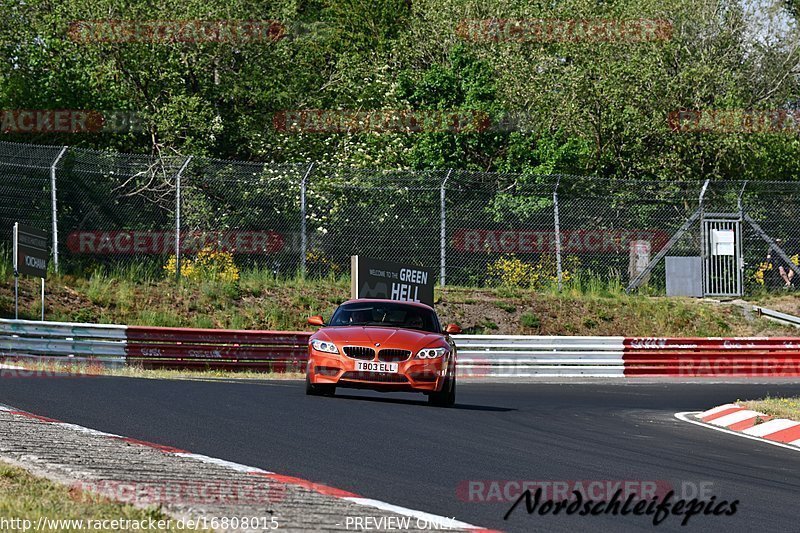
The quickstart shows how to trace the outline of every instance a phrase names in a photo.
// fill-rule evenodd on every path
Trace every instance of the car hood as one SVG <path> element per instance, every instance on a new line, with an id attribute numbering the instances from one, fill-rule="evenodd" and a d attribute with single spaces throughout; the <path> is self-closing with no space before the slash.
<path id="1" fill-rule="evenodd" d="M 327 340 L 341 346 L 354 345 L 375 347 L 379 343 L 381 348 L 395 348 L 413 350 L 422 349 L 438 341 L 443 342 L 443 336 L 439 334 L 409 329 L 368 326 L 343 326 L 341 327 L 331 327 L 323 328 L 313 335 L 314 339 Z"/>

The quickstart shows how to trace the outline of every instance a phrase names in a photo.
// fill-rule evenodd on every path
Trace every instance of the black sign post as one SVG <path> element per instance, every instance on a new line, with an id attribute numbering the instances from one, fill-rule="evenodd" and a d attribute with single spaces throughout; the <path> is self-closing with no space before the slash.
<path id="1" fill-rule="evenodd" d="M 18 280 L 20 273 L 41 278 L 42 320 L 44 320 L 44 300 L 45 280 L 47 273 L 47 265 L 49 256 L 47 232 L 15 223 L 13 230 L 13 256 L 15 284 L 15 318 L 18 318 Z"/>
<path id="2" fill-rule="evenodd" d="M 436 280 L 434 270 L 420 267 L 356 256 L 351 256 L 351 297 L 356 298 L 387 299 L 393 300 L 417 302 L 433 306 L 434 300 L 434 287 Z"/>

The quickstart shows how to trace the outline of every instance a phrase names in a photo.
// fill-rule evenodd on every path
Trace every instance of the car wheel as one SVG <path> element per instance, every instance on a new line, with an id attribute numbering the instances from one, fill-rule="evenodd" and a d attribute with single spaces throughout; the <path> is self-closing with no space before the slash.
<path id="1" fill-rule="evenodd" d="M 454 374 L 449 374 L 440 392 L 431 392 L 428 396 L 428 404 L 439 407 L 452 407 L 455 403 L 455 399 L 456 379 Z"/>
<path id="2" fill-rule="evenodd" d="M 306 395 L 316 396 L 320 396 L 324 395 L 331 396 L 335 395 L 335 385 L 327 384 L 313 384 L 310 379 L 309 375 L 307 373 L 306 378 Z"/>
<path id="3" fill-rule="evenodd" d="M 315 385 L 311 382 L 309 375 L 307 373 L 305 381 L 306 386 L 305 389 L 306 395 L 310 395 L 315 396 L 320 394 L 317 389 Z"/>

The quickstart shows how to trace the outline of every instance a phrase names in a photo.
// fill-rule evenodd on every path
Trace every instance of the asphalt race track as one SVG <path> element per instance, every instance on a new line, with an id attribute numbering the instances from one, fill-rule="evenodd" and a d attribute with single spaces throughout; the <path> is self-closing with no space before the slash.
<path id="1" fill-rule="evenodd" d="M 335 486 L 368 497 L 489 527 L 512 531 L 564 531 L 587 530 L 618 531 L 800 531 L 800 453 L 677 421 L 674 412 L 702 410 L 738 399 L 781 394 L 800 394 L 800 384 L 639 383 L 635 384 L 583 383 L 533 383 L 499 384 L 460 382 L 456 409 L 442 409 L 425 406 L 420 395 L 340 391 L 335 398 L 305 396 L 302 383 L 281 381 L 245 382 L 169 381 L 105 377 L 0 379 L 0 403 L 91 428 L 173 446 Z M 710 490 L 717 500 L 740 500 L 735 516 L 695 516 L 682 529 L 680 517 L 669 517 L 656 528 L 648 516 L 576 516 L 527 514 L 522 503 L 506 522 L 502 519 L 512 502 L 474 502 L 457 490 L 470 481 L 642 480 L 668 482 L 680 491 Z"/>

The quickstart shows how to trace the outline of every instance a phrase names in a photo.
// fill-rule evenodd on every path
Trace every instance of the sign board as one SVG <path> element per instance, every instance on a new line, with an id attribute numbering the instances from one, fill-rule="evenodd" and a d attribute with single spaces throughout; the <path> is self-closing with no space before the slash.
<path id="1" fill-rule="evenodd" d="M 434 270 L 408 265 L 356 256 L 351 256 L 351 297 L 356 298 L 383 299 L 417 302 L 433 306 L 436 279 Z"/>
<path id="2" fill-rule="evenodd" d="M 15 267 L 18 273 L 42 278 L 46 278 L 47 272 L 47 265 L 49 257 L 48 242 L 48 236 L 47 232 L 26 226 L 15 224 L 16 241 L 16 251 L 15 255 L 16 259 Z"/>
<path id="3" fill-rule="evenodd" d="M 723 229 L 712 229 L 712 255 L 717 256 L 734 256 L 735 244 L 735 234 L 733 230 Z"/>

